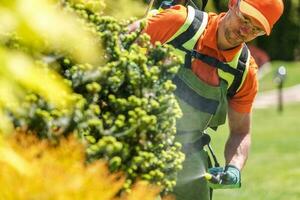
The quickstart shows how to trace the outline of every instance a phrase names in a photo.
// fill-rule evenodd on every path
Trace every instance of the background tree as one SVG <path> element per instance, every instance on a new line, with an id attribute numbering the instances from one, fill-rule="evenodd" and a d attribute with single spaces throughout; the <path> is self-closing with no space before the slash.
<path id="1" fill-rule="evenodd" d="M 300 60 L 300 22 L 299 24 L 300 18 L 300 2 L 296 0 L 285 0 L 284 3 L 285 9 L 284 7 L 284 12 L 282 16 L 277 23 L 271 33 L 270 37 L 259 37 L 256 42 L 257 42 L 257 46 L 267 51 L 272 59 L 279 60 Z"/>

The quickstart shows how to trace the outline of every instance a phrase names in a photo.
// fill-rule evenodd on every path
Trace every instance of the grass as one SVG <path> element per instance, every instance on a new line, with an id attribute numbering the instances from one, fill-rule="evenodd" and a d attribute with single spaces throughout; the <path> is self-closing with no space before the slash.
<path id="1" fill-rule="evenodd" d="M 276 88 L 277 87 L 274 81 L 274 78 L 277 71 L 278 67 L 283 66 L 285 66 L 287 71 L 287 75 L 284 83 L 284 87 L 287 87 L 292 86 L 298 84 L 300 84 L 300 61 L 293 62 L 277 61 L 273 61 L 271 71 L 267 74 L 260 80 L 259 89 L 261 91 L 271 90 Z"/>
<path id="2" fill-rule="evenodd" d="M 300 166 L 300 125 L 299 123 L 300 103 L 289 105 L 284 107 L 284 113 L 278 114 L 275 107 L 259 110 L 255 110 L 253 116 L 252 144 L 251 151 L 247 164 L 242 173 L 242 188 L 234 190 L 216 190 L 214 193 L 214 200 L 296 200 L 300 199 Z M 226 126 L 222 126 L 219 131 L 212 136 L 212 144 L 220 160 L 224 164 L 223 155 L 224 143 L 228 134 L 228 130 Z"/>

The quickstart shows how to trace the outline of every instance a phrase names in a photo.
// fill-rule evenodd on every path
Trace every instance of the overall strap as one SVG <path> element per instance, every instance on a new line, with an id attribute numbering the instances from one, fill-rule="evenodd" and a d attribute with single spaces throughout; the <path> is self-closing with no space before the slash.
<path id="1" fill-rule="evenodd" d="M 208 0 L 202 0 L 202 6 L 201 10 L 205 11 L 204 10 L 207 4 Z"/>
<path id="2" fill-rule="evenodd" d="M 200 111 L 208 113 L 213 115 L 216 113 L 219 103 L 217 100 L 210 99 L 202 96 L 196 93 L 195 90 L 186 84 L 182 79 L 177 76 L 174 77 L 173 81 L 176 86 L 175 95 L 196 109 Z"/>
<path id="3" fill-rule="evenodd" d="M 213 67 L 215 67 L 222 70 L 223 71 L 231 74 L 235 76 L 239 76 L 242 72 L 234 68 L 233 68 L 228 64 L 224 62 L 220 61 L 217 59 L 211 56 L 206 55 L 196 51 L 197 50 L 194 50 L 190 53 L 192 57 L 198 59 L 207 64 Z M 191 66 L 187 66 L 190 68 L 191 68 Z"/>
<path id="4" fill-rule="evenodd" d="M 181 50 L 184 51 L 189 51 L 193 49 L 199 38 L 203 32 L 207 24 L 208 20 L 208 14 L 199 10 L 192 8 L 194 7 L 188 6 L 187 9 L 187 15 L 186 19 L 184 23 L 179 29 L 166 43 L 170 44 L 176 48 Z"/>
<path id="5" fill-rule="evenodd" d="M 188 8 L 188 12 L 194 12 L 194 18 L 188 29 L 179 35 L 171 41 L 168 42 L 168 44 L 170 44 L 176 48 L 180 48 L 183 47 L 184 49 L 184 44 L 188 41 L 193 38 L 193 37 L 197 32 L 201 26 L 203 20 L 204 14 L 204 13 L 199 10 L 193 9 L 193 8 L 189 6 Z"/>
<path id="6" fill-rule="evenodd" d="M 208 22 L 208 14 L 199 10 L 193 8 L 193 7 L 189 6 L 187 7 L 188 11 L 188 15 L 185 22 L 182 26 L 167 43 L 184 52 L 185 52 L 185 64 L 186 66 L 190 66 L 192 57 L 191 57 L 190 53 L 194 48 L 199 38 L 203 32 Z"/>
<path id="7" fill-rule="evenodd" d="M 186 53 L 191 55 L 188 55 L 192 58 L 198 59 L 205 63 L 209 65 L 217 68 L 223 71 L 223 72 L 231 74 L 234 77 L 232 82 L 228 83 L 229 87 L 227 92 L 227 96 L 230 98 L 234 96 L 237 91 L 242 84 L 246 69 L 247 63 L 249 59 L 249 53 L 248 49 L 246 45 L 244 45 L 238 59 L 237 67 L 235 68 L 230 65 L 215 58 L 201 53 L 196 51 L 197 50 L 192 50 L 189 54 L 188 52 Z M 185 67 L 190 68 L 191 68 L 191 61 L 185 63 Z M 228 82 L 229 81 L 225 79 L 225 81 L 227 81 Z"/>
<path id="8" fill-rule="evenodd" d="M 248 49 L 246 45 L 244 45 L 242 49 L 242 51 L 239 57 L 239 58 L 236 70 L 240 72 L 239 75 L 235 75 L 232 83 L 228 89 L 227 96 L 231 98 L 233 97 L 238 90 L 241 85 L 242 85 L 243 81 L 243 77 L 245 77 L 245 73 L 247 65 L 248 59 L 250 57 Z"/>

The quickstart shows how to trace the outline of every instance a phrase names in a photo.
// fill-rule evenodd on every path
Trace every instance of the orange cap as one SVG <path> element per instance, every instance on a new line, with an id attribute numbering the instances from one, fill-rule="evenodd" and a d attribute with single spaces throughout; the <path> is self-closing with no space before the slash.
<path id="1" fill-rule="evenodd" d="M 240 0 L 240 10 L 242 13 L 252 17 L 256 19 L 263 27 L 268 36 L 269 35 L 273 26 L 280 17 L 282 15 L 284 6 L 282 0 Z M 235 1 L 237 0 L 232 0 Z"/>

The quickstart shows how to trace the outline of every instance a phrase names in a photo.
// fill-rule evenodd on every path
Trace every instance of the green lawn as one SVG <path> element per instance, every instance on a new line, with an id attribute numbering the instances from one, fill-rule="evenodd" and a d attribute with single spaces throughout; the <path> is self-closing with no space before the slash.
<path id="1" fill-rule="evenodd" d="M 273 61 L 272 64 L 272 68 L 270 72 L 263 77 L 260 81 L 259 85 L 259 89 L 260 91 L 264 91 L 274 89 L 276 88 L 276 83 L 275 85 L 274 79 L 277 69 L 281 66 L 285 66 L 287 70 L 287 74 L 286 79 L 284 85 L 284 87 L 288 87 L 293 85 L 300 84 L 300 63 L 299 61 L 295 62 L 274 61 Z"/>
<path id="2" fill-rule="evenodd" d="M 267 109 L 258 110 L 254 110 L 253 118 L 252 145 L 251 152 L 246 166 L 242 174 L 242 188 L 235 190 L 221 190 L 215 191 L 214 200 L 300 200 L 300 122 L 299 118 L 300 112 L 300 103 L 286 106 L 285 105 L 283 114 L 278 114 L 275 107 Z M 226 126 L 222 126 L 218 132 L 213 135 L 212 140 L 212 144 L 220 160 L 224 163 L 221 158 L 223 158 L 223 148 L 228 132 Z"/>

